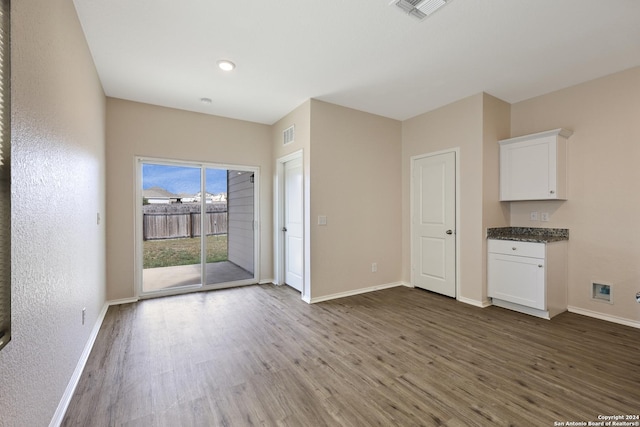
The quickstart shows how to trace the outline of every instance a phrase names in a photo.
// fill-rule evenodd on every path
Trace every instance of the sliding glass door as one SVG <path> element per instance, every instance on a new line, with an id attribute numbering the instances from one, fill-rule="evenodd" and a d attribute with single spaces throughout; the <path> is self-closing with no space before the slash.
<path id="1" fill-rule="evenodd" d="M 255 264 L 258 237 L 256 233 L 257 209 L 256 200 L 258 168 L 187 163 L 140 158 L 137 163 L 139 180 L 137 213 L 138 221 L 137 235 L 139 256 L 138 269 L 140 295 L 168 294 L 187 291 L 255 283 L 257 279 Z"/>

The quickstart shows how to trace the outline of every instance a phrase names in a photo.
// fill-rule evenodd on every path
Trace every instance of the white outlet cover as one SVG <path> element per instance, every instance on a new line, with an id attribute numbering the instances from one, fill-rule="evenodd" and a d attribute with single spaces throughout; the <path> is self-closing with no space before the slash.
<path id="1" fill-rule="evenodd" d="M 530 220 L 533 221 L 537 221 L 538 219 L 538 212 L 531 212 L 530 215 Z"/>

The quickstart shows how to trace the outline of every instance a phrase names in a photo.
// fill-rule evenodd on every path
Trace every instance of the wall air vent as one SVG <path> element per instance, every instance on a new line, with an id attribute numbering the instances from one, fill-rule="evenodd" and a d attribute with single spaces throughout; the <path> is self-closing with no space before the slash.
<path id="1" fill-rule="evenodd" d="M 283 131 L 283 145 L 285 145 L 289 144 L 293 142 L 295 137 L 295 125 L 293 125 Z"/>
<path id="2" fill-rule="evenodd" d="M 434 13 L 443 6 L 452 0 L 393 0 L 390 4 L 394 4 L 404 11 L 404 12 L 421 20 L 429 16 Z"/>

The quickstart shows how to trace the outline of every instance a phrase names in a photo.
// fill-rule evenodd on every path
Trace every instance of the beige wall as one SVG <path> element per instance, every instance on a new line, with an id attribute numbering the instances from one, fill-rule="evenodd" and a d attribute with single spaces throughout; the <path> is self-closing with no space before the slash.
<path id="1" fill-rule="evenodd" d="M 339 293 L 398 282 L 401 280 L 401 142 L 400 137 L 401 125 L 398 121 L 318 101 L 312 99 L 311 104 L 311 294 L 312 300 Z M 317 226 L 318 215 L 327 215 L 327 226 Z M 371 266 L 374 261 L 378 264 L 378 272 L 372 273 Z"/>
<path id="2" fill-rule="evenodd" d="M 272 180 L 274 187 L 274 195 L 278 188 L 277 172 L 279 159 L 302 150 L 303 158 L 304 193 L 304 238 L 305 252 L 304 256 L 305 272 L 305 284 L 302 294 L 304 300 L 309 302 L 311 297 L 309 286 L 311 282 L 311 236 L 311 223 L 310 219 L 311 203 L 310 183 L 311 159 L 311 100 L 308 100 L 271 126 L 271 132 L 274 160 L 273 175 Z M 285 146 L 283 142 L 283 131 L 293 125 L 295 126 L 295 140 Z M 274 242 L 276 241 L 279 230 L 274 230 Z M 284 278 L 278 278 L 279 285 L 283 283 Z M 278 267 L 274 265 L 274 273 Z M 276 253 L 273 258 L 276 259 Z"/>
<path id="3" fill-rule="evenodd" d="M 499 188 L 499 140 L 510 137 L 510 116 L 511 106 L 506 102 L 487 94 L 483 94 L 483 194 L 482 227 L 479 231 L 484 242 L 482 254 L 482 301 L 488 303 L 487 290 L 487 266 L 486 229 L 492 227 L 504 227 L 510 224 L 510 208 L 509 203 L 500 203 L 499 198 L 500 193 Z"/>
<path id="4" fill-rule="evenodd" d="M 260 167 L 260 233 L 261 239 L 260 254 L 260 280 L 269 280 L 273 277 L 272 264 L 272 156 L 271 131 L 269 126 L 237 120 L 155 106 L 111 98 L 107 98 L 107 105 L 107 276 L 107 297 L 111 300 L 130 298 L 136 295 L 134 276 L 134 160 L 135 156 Z"/>
<path id="5" fill-rule="evenodd" d="M 568 200 L 564 202 L 511 202 L 511 224 L 515 226 L 538 226 L 570 228 L 569 253 L 569 304 L 579 308 L 634 321 L 640 321 L 640 305 L 635 300 L 635 295 L 640 289 L 640 201 L 638 188 L 640 181 L 640 68 L 636 68 L 512 105 L 511 133 L 516 136 L 562 127 L 575 131 L 568 141 L 569 179 Z M 590 289 L 592 280 L 613 284 L 614 305 L 590 300 Z M 529 221 L 529 211 L 550 212 L 550 221 L 546 223 Z"/>
<path id="6" fill-rule="evenodd" d="M 403 243 L 403 280 L 409 283 L 411 279 L 410 197 L 409 193 L 410 185 L 411 157 L 424 154 L 460 148 L 458 177 L 460 222 L 457 226 L 459 258 L 458 271 L 459 296 L 477 301 L 482 301 L 481 277 L 482 271 L 482 252 L 483 242 L 481 234 L 482 224 L 482 123 L 482 94 L 478 94 L 402 122 L 402 145 Z"/>
<path id="7" fill-rule="evenodd" d="M 457 228 L 459 258 L 458 269 L 458 298 L 476 304 L 486 303 L 486 250 L 485 227 L 508 225 L 508 212 L 498 203 L 498 161 L 497 140 L 508 135 L 509 123 L 509 105 L 495 98 L 481 93 L 405 121 L 402 125 L 402 163 L 403 219 L 402 264 L 403 280 L 409 283 L 411 278 L 410 197 L 409 193 L 410 183 L 411 157 L 414 156 L 459 148 L 458 193 L 459 222 Z"/>
<path id="8" fill-rule="evenodd" d="M 105 98 L 72 3 L 68 0 L 23 0 L 12 2 L 12 189 L 12 289 L 13 340 L 0 352 L 0 426 L 44 426 L 49 424 L 63 395 L 105 301 L 105 223 L 97 224 L 96 215 L 105 216 L 105 141 Z M 81 322 L 82 307 L 86 307 L 86 323 Z"/>

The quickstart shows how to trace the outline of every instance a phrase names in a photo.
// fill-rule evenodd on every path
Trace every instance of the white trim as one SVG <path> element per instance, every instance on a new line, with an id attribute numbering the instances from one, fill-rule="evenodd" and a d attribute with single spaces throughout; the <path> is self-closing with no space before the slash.
<path id="1" fill-rule="evenodd" d="M 106 304 L 109 306 L 114 306 L 124 304 L 135 303 L 141 300 L 137 297 L 133 297 L 131 298 L 126 298 L 114 300 L 107 301 Z"/>
<path id="2" fill-rule="evenodd" d="M 507 301 L 501 300 L 493 297 L 492 301 L 493 305 L 503 308 L 522 313 L 545 319 L 550 320 L 551 317 L 549 311 L 536 309 Z"/>
<path id="3" fill-rule="evenodd" d="M 414 165 L 415 161 L 424 158 L 450 153 L 455 153 L 455 207 L 455 230 L 456 246 L 455 250 L 456 276 L 456 299 L 460 293 L 460 250 L 460 237 L 462 228 L 461 225 L 460 198 L 461 194 L 460 185 L 460 167 L 461 161 L 460 156 L 460 146 L 448 149 L 412 156 L 410 158 L 409 178 L 410 190 L 410 216 L 409 220 L 410 230 L 409 242 L 410 246 L 410 280 L 411 284 L 415 283 L 414 275 L 413 256 L 413 206 L 414 202 L 413 197 L 413 183 Z"/>
<path id="4" fill-rule="evenodd" d="M 509 144 L 523 141 L 527 141 L 533 139 L 543 138 L 549 136 L 560 136 L 568 139 L 571 135 L 572 137 L 573 131 L 561 128 L 545 131 L 532 134 L 524 135 L 507 139 L 499 140 L 498 143 L 500 145 Z"/>
<path id="5" fill-rule="evenodd" d="M 604 314 L 602 313 L 580 308 L 573 306 L 568 306 L 568 310 L 569 312 L 594 318 L 635 328 L 640 328 L 640 321 L 636 321 L 612 315 Z"/>
<path id="6" fill-rule="evenodd" d="M 491 301 L 487 300 L 483 301 L 480 301 L 460 296 L 459 295 L 456 299 L 460 302 L 478 307 L 483 308 L 484 308 L 488 307 L 492 305 Z"/>
<path id="7" fill-rule="evenodd" d="M 378 285 L 366 288 L 362 288 L 350 291 L 342 292 L 338 293 L 315 298 L 311 298 L 308 302 L 312 304 L 325 301 L 357 295 L 390 288 L 401 286 L 407 286 L 406 282 L 395 282 L 393 283 Z"/>
<path id="8" fill-rule="evenodd" d="M 276 282 L 274 278 L 269 278 L 271 279 L 265 279 L 258 281 L 259 286 L 260 285 L 271 284 L 276 285 Z"/>
<path id="9" fill-rule="evenodd" d="M 226 288 L 236 286 L 241 286 L 258 283 L 261 270 L 261 216 L 260 209 L 261 189 L 260 185 L 261 177 L 261 168 L 257 166 L 171 159 L 158 158 L 145 156 L 134 156 L 134 172 L 135 180 L 134 203 L 134 245 L 135 255 L 134 294 L 139 299 L 143 299 L 195 292 Z M 191 286 L 186 286 L 166 291 L 161 290 L 148 292 L 143 292 L 143 255 L 141 246 L 142 240 L 142 209 L 139 202 L 142 198 L 142 167 L 143 163 L 150 163 L 163 165 L 201 168 L 201 187 L 203 187 L 207 168 L 216 169 L 245 171 L 254 173 L 254 265 L 253 278 L 245 280 L 207 285 L 202 284 Z M 205 239 L 201 239 L 201 254 L 204 254 Z M 201 262 L 201 277 L 204 277 L 205 264 Z M 205 215 L 201 215 L 201 229 L 203 229 Z M 203 197 L 202 202 L 203 211 L 207 203 Z"/>
<path id="10" fill-rule="evenodd" d="M 302 163 L 303 185 L 303 221 L 305 221 L 303 235 L 303 246 L 305 253 L 303 256 L 303 282 L 301 296 L 302 300 L 309 303 L 311 299 L 310 284 L 308 278 L 310 275 L 308 271 L 309 265 L 309 258 L 307 252 L 307 244 L 308 240 L 307 229 L 307 212 L 305 212 L 306 198 L 306 184 L 303 148 L 281 157 L 276 160 L 276 175 L 274 185 L 274 227 L 273 231 L 274 235 L 274 284 L 279 285 L 284 285 L 284 237 L 281 231 L 284 224 L 284 164 L 293 160 L 300 159 Z"/>
<path id="11" fill-rule="evenodd" d="M 98 335 L 108 308 L 110 304 L 106 302 L 98 316 L 80 357 L 76 365 L 76 367 L 72 375 L 51 421 L 49 425 L 51 427 L 57 427 L 61 425 L 67 410 L 78 384 Z"/>
<path id="12" fill-rule="evenodd" d="M 167 288 L 151 293 L 147 293 L 139 297 L 140 300 L 171 296 L 188 294 L 190 293 L 205 292 L 239 287 L 256 285 L 257 281 L 253 279 L 245 279 L 231 282 L 222 282 L 203 286 L 199 284 L 193 285 L 188 285 L 173 289 L 174 288 Z"/>

